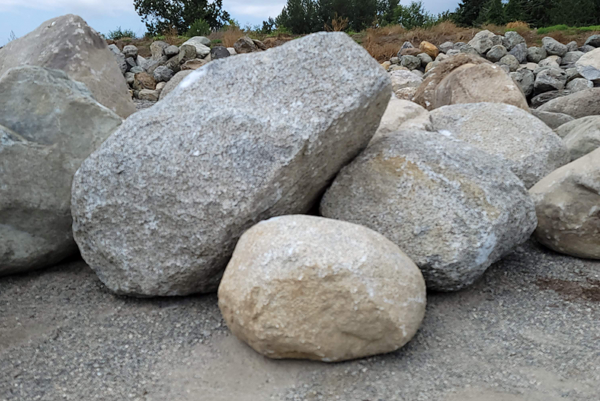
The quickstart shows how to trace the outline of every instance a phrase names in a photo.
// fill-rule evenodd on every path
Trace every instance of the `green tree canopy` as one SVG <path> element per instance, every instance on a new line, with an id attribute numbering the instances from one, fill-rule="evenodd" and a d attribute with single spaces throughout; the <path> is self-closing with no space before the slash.
<path id="1" fill-rule="evenodd" d="M 180 33 L 184 33 L 188 31 L 193 23 L 198 20 L 203 20 L 207 22 L 212 29 L 220 29 L 231 16 L 223 9 L 222 0 L 215 0 L 211 2 L 207 0 L 134 0 L 134 6 L 137 13 L 142 17 L 142 21 L 145 22 L 148 32 L 153 35 L 157 35 L 162 33 L 173 27 Z"/>

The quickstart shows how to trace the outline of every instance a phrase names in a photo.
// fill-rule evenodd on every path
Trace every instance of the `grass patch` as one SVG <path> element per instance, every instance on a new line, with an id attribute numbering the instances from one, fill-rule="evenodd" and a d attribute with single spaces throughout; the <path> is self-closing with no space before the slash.
<path id="1" fill-rule="evenodd" d="M 113 31 L 109 31 L 109 32 L 106 36 L 107 39 L 113 40 L 117 40 L 125 38 L 129 38 L 134 39 L 136 38 L 136 33 L 131 30 L 126 30 L 128 29 L 123 30 L 120 26 L 118 28 Z"/>
<path id="2" fill-rule="evenodd" d="M 566 25 L 562 24 L 563 25 L 558 25 L 542 28 L 537 29 L 537 33 L 541 35 L 548 34 L 556 32 L 562 32 L 568 35 L 575 35 L 579 33 L 588 32 L 600 31 L 600 25 L 584 27 L 570 27 Z"/>

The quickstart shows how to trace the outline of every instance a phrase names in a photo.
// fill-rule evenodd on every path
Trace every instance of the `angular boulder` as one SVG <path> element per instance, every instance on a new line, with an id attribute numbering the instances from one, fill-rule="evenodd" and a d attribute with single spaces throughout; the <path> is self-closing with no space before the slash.
<path id="1" fill-rule="evenodd" d="M 562 58 L 569 50 L 567 46 L 550 37 L 544 37 L 542 40 L 543 46 L 546 51 L 549 55 L 556 55 Z"/>
<path id="2" fill-rule="evenodd" d="M 328 362 L 342 361 L 395 351 L 407 343 L 417 332 L 425 313 L 426 293 L 423 277 L 417 266 L 393 243 L 380 234 L 367 228 L 350 223 L 316 217 L 299 215 L 280 217 L 261 222 L 244 233 L 237 245 L 219 288 L 219 306 L 228 327 L 236 336 L 260 353 L 270 358 L 310 359 Z"/>
<path id="3" fill-rule="evenodd" d="M 421 268 L 429 290 L 454 291 L 467 287 L 480 277 L 490 265 L 509 253 L 515 246 L 527 240 L 536 227 L 535 209 L 524 185 L 510 170 L 504 161 L 458 140 L 450 138 L 438 132 L 404 131 L 377 141 L 340 172 L 322 200 L 320 209 L 323 216 L 363 225 L 381 233 L 401 248 Z"/>
<path id="4" fill-rule="evenodd" d="M 534 237 L 544 245 L 560 253 L 582 258 L 600 259 L 600 220 L 598 216 L 600 201 L 600 148 L 550 174 L 530 190 L 531 195 L 535 202 L 539 224 Z"/>
<path id="5" fill-rule="evenodd" d="M 545 112 L 537 110 L 532 110 L 532 114 L 543 122 L 547 125 L 552 129 L 556 129 L 563 125 L 575 120 L 574 118 L 566 114 L 558 113 Z"/>
<path id="6" fill-rule="evenodd" d="M 75 176 L 73 194 L 74 235 L 84 258 L 108 288 L 117 293 L 142 296 L 163 296 L 215 291 L 236 243 L 244 231 L 259 221 L 275 216 L 309 211 L 336 173 L 366 147 L 377 128 L 391 95 L 391 85 L 387 74 L 365 50 L 343 33 L 319 33 L 295 40 L 273 49 L 244 57 L 232 57 L 210 63 L 187 76 L 169 96 L 151 108 L 135 114 L 84 163 Z"/>
<path id="7" fill-rule="evenodd" d="M 210 54 L 211 49 L 208 47 L 210 44 L 210 40 L 205 37 L 192 37 L 181 46 L 188 45 L 193 46 L 196 50 L 196 57 L 203 58 Z M 207 43 L 208 40 L 208 45 Z"/>
<path id="8" fill-rule="evenodd" d="M 84 83 L 98 102 L 125 118 L 135 112 L 136 108 L 129 94 L 125 79 L 104 39 L 81 18 L 74 15 L 66 15 L 45 22 L 35 30 L 25 36 L 10 42 L 4 47 L 0 49 L 0 76 L 13 67 L 25 65 L 33 65 L 53 69 L 64 70 L 72 80 Z"/>
<path id="9" fill-rule="evenodd" d="M 499 43 L 495 43 L 493 39 L 496 35 L 491 32 L 487 30 L 485 30 L 477 33 L 472 40 L 467 43 L 481 55 L 486 54 L 492 47 Z"/>
<path id="10" fill-rule="evenodd" d="M 545 124 L 529 113 L 515 106 L 493 103 L 478 103 L 447 106 L 431 111 L 430 116 L 433 130 L 443 132 L 452 137 L 461 140 L 476 148 L 504 159 L 508 164 L 515 175 L 521 179 L 528 189 L 553 171 L 570 162 L 567 150 L 559 137 Z"/>
<path id="11" fill-rule="evenodd" d="M 83 84 L 70 80 L 63 71 L 46 69 L 34 66 L 27 66 L 10 69 L 0 77 L 0 171 L 0 275 L 25 272 L 48 266 L 58 262 L 76 251 L 71 229 L 70 193 L 73 176 L 83 160 L 103 142 L 121 123 L 121 118 L 107 108 L 99 104 Z"/>

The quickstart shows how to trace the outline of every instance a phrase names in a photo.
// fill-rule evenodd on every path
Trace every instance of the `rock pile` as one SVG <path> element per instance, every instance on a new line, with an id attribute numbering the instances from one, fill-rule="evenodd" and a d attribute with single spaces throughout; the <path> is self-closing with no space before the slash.
<path id="1" fill-rule="evenodd" d="M 473 39 L 467 43 L 457 43 L 447 42 L 437 47 L 428 42 L 422 42 L 418 50 L 408 41 L 400 49 L 397 56 L 382 64 L 393 76 L 399 71 L 410 71 L 419 75 L 425 74 L 428 92 L 435 92 L 438 96 L 431 96 L 435 102 L 417 91 L 418 84 L 395 88 L 396 97 L 409 100 L 414 98 L 417 102 L 429 109 L 451 104 L 490 101 L 512 104 L 524 108 L 516 102 L 516 95 L 508 96 L 505 91 L 513 92 L 512 84 L 502 81 L 499 73 L 491 73 L 495 70 L 483 62 L 480 58 L 487 60 L 512 78 L 533 109 L 537 108 L 554 99 L 589 89 L 600 83 L 600 47 L 595 35 L 589 38 L 585 45 L 580 47 L 574 42 L 565 45 L 549 37 L 544 38 L 541 47 L 528 47 L 524 38 L 516 32 L 507 32 L 504 36 L 496 35 L 487 30 L 477 33 Z M 453 61 L 453 67 L 443 61 L 461 54 L 467 56 L 460 62 Z M 434 84 L 426 79 L 435 75 Z M 480 66 L 475 68 L 466 64 L 474 64 Z M 486 89 L 486 81 L 490 87 Z M 495 93 L 494 90 L 505 93 Z"/>
<path id="2" fill-rule="evenodd" d="M 218 291 L 220 308 L 231 331 L 259 352 L 271 358 L 305 358 L 326 361 L 341 361 L 399 349 L 414 336 L 423 320 L 427 290 L 456 291 L 473 284 L 492 265 L 532 236 L 556 251 L 579 257 L 600 259 L 600 95 L 594 58 L 600 41 L 592 37 L 582 49 L 546 38 L 541 48 L 528 48 L 520 35 L 510 32 L 501 37 L 483 30 L 469 44 L 405 44 L 385 72 L 369 54 L 344 33 L 318 33 L 265 52 L 262 43 L 242 37 L 233 50 L 211 46 L 207 38 L 195 37 L 178 47 L 154 41 L 151 58 L 143 60 L 135 46 L 109 47 L 102 40 L 61 71 L 43 66 L 61 64 L 55 58 L 33 57 L 30 49 L 2 49 L 0 96 L 0 275 L 26 271 L 54 264 L 79 248 L 81 255 L 111 291 L 130 296 L 169 296 Z M 131 115 L 125 122 L 108 107 L 125 114 L 131 99 L 120 103 L 118 87 L 126 76 L 137 99 L 164 99 L 151 108 Z M 83 21 L 68 15 L 37 28 L 40 33 L 83 35 L 71 26 Z M 85 75 L 93 59 L 106 64 L 113 85 L 93 90 L 98 75 Z M 529 108 L 556 95 L 575 92 L 546 102 L 531 114 Z M 322 217 L 297 215 L 319 209 Z M 107 107 L 95 100 L 110 92 L 116 98 L 104 97 Z M 89 41 L 96 33 L 81 25 Z M 90 88 L 73 76 L 89 79 Z M 61 46 L 45 42 L 51 50 Z"/>
<path id="3" fill-rule="evenodd" d="M 169 92 L 176 86 L 166 86 L 174 77 L 178 85 L 189 72 L 199 68 L 214 60 L 230 57 L 232 55 L 262 51 L 267 49 L 262 42 L 245 37 L 240 38 L 235 44 L 233 49 L 218 45 L 211 47 L 211 40 L 201 36 L 191 38 L 180 46 L 174 46 L 162 41 L 154 41 L 150 47 L 152 54 L 151 58 L 146 59 L 138 54 L 138 48 L 133 45 L 127 45 L 121 49 L 115 44 L 108 45 L 130 89 L 131 96 L 137 99 L 156 102 L 166 96 L 162 91 Z"/>

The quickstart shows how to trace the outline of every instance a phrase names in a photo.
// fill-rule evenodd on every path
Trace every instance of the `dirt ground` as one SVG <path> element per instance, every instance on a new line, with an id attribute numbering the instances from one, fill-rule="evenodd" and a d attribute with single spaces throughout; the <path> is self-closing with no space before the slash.
<path id="1" fill-rule="evenodd" d="M 273 361 L 260 356 L 229 333 L 220 315 L 215 295 L 165 299 L 133 299 L 115 296 L 108 292 L 85 263 L 76 259 L 50 269 L 25 275 L 0 278 L 0 400 L 44 400 L 231 401 L 282 400 L 407 401 L 421 400 L 476 401 L 598 401 L 600 397 L 600 262 L 585 261 L 558 255 L 528 242 L 502 262 L 492 267 L 481 281 L 468 290 L 451 294 L 429 293 L 427 315 L 421 330 L 411 343 L 398 352 L 356 361 L 334 364 L 300 361 Z"/>

